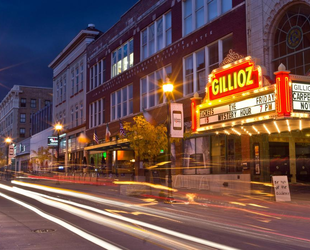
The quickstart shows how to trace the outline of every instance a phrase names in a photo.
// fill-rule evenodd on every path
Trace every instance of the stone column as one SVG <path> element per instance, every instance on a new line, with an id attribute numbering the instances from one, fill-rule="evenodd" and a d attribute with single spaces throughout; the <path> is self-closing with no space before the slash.
<path id="1" fill-rule="evenodd" d="M 292 175 L 291 179 L 291 183 L 296 183 L 296 153 L 295 144 L 295 140 L 293 136 L 292 136 L 290 137 L 289 138 L 289 150 L 290 168 L 290 174 Z"/>

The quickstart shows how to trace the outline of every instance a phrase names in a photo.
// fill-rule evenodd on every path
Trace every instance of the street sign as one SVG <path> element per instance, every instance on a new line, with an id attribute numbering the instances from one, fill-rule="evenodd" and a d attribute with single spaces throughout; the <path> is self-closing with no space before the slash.
<path id="1" fill-rule="evenodd" d="M 48 146 L 58 146 L 58 137 L 54 136 L 52 137 L 48 137 Z"/>
<path id="2" fill-rule="evenodd" d="M 184 128 L 183 104 L 181 103 L 171 103 L 171 131 L 171 138 L 183 138 Z"/>
<path id="3" fill-rule="evenodd" d="M 11 145 L 9 147 L 9 158 L 11 159 L 15 157 L 14 151 L 14 147 L 15 146 Z"/>

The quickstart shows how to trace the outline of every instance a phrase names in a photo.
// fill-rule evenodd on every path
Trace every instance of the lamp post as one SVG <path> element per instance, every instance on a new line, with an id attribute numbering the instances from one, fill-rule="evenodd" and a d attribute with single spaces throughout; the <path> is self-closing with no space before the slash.
<path id="1" fill-rule="evenodd" d="M 171 153 L 170 134 L 170 130 L 171 118 L 170 109 L 171 97 L 173 90 L 173 84 L 171 83 L 169 78 L 166 78 L 166 82 L 163 85 L 163 91 L 165 94 L 167 101 L 167 130 L 168 148 L 167 152 L 168 156 L 168 163 L 171 159 Z M 173 198 L 172 193 L 172 179 L 171 166 L 171 162 L 169 163 L 168 172 L 168 188 L 169 186 L 168 193 L 168 201 L 171 202 Z"/>
<path id="2" fill-rule="evenodd" d="M 59 139 L 60 133 L 60 132 L 63 128 L 63 125 L 59 123 L 57 123 L 54 127 L 54 128 L 57 132 L 57 141 L 58 139 L 57 146 L 57 164 L 59 164 L 59 159 L 60 143 Z"/>
<path id="3" fill-rule="evenodd" d="M 5 142 L 7 145 L 7 160 L 6 164 L 8 167 L 9 161 L 9 147 L 12 142 L 12 139 L 9 137 L 8 136 L 5 140 Z"/>
<path id="4" fill-rule="evenodd" d="M 7 145 L 7 159 L 6 163 L 7 167 L 6 170 L 8 171 L 9 159 L 9 147 L 12 142 L 12 139 L 10 137 L 6 137 L 8 138 L 5 138 L 5 142 Z M 11 172 L 6 172 L 6 180 L 10 179 L 11 173 Z"/>
<path id="5" fill-rule="evenodd" d="M 59 169 L 59 159 L 60 143 L 60 139 L 59 141 L 60 137 L 59 139 L 60 135 L 60 131 L 63 129 L 63 125 L 58 122 L 54 127 L 54 128 L 57 132 L 57 166 Z M 60 184 L 59 179 L 59 172 L 58 174 L 58 179 L 56 183 L 57 184 L 59 185 Z"/>

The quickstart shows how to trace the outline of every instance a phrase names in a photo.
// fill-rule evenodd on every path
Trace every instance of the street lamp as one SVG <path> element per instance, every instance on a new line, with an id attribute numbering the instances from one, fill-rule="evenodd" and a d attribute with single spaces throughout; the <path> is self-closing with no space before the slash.
<path id="1" fill-rule="evenodd" d="M 55 124 L 54 128 L 57 132 L 57 168 L 59 168 L 59 158 L 60 158 L 59 156 L 60 152 L 59 154 L 60 148 L 60 140 L 59 135 L 60 137 L 60 132 L 63 128 L 63 125 L 58 122 L 59 123 Z M 60 184 L 59 179 L 59 172 L 58 174 L 58 179 L 56 183 L 57 184 L 59 185 Z"/>
<path id="2" fill-rule="evenodd" d="M 171 97 L 173 90 L 173 84 L 171 83 L 169 78 L 166 78 L 166 82 L 163 85 L 163 91 L 165 94 L 167 101 L 167 131 L 168 147 L 167 151 L 168 157 L 168 162 L 170 161 L 171 157 L 171 153 L 170 134 L 170 129 L 171 120 L 170 107 Z M 169 164 L 168 171 L 168 188 L 169 186 L 168 193 L 168 201 L 171 202 L 173 197 L 172 194 L 172 179 L 171 166 L 171 162 L 167 164 Z"/>
<path id="3" fill-rule="evenodd" d="M 5 142 L 7 145 L 7 160 L 6 164 L 8 167 L 9 161 L 9 147 L 12 142 L 12 139 L 10 137 L 6 137 L 8 138 L 5 138 Z"/>
<path id="4" fill-rule="evenodd" d="M 57 141 L 58 139 L 57 148 L 57 163 L 59 166 L 59 159 L 60 143 L 59 139 L 60 133 L 60 132 L 63 128 L 63 125 L 59 123 L 57 123 L 54 127 L 54 128 L 57 132 Z"/>
<path id="5" fill-rule="evenodd" d="M 12 142 L 12 139 L 10 137 L 6 137 L 8 138 L 5 138 L 5 142 L 7 145 L 7 159 L 6 163 L 7 167 L 6 170 L 8 171 L 9 159 L 9 147 Z M 9 172 L 6 172 L 6 180 L 10 179 L 11 171 Z"/>

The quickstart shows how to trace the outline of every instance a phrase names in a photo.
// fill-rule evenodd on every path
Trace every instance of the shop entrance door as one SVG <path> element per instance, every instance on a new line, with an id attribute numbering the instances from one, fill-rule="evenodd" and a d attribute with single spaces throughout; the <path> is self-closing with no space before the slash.
<path id="1" fill-rule="evenodd" d="M 273 142 L 269 143 L 270 163 L 270 175 L 287 175 L 289 178 L 290 174 L 289 153 L 289 143 L 284 143 Z"/>
<path id="2" fill-rule="evenodd" d="M 296 177 L 297 181 L 304 182 L 310 182 L 310 145 L 308 144 L 296 144 Z"/>

